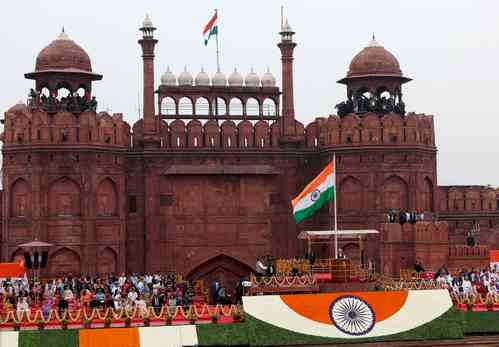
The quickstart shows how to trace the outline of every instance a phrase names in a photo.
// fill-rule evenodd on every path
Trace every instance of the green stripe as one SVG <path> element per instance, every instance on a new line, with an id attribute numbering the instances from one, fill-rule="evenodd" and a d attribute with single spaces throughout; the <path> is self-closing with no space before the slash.
<path id="1" fill-rule="evenodd" d="M 43 331 L 34 330 L 32 331 L 21 331 L 19 335 L 19 347 L 79 347 L 79 330 L 41 330 Z"/>
<path id="2" fill-rule="evenodd" d="M 205 46 L 207 45 L 209 40 L 212 35 L 218 35 L 218 26 L 215 25 L 210 31 L 207 38 L 204 41 Z"/>
<path id="3" fill-rule="evenodd" d="M 295 223 L 298 224 L 303 220 L 311 216 L 324 205 L 334 197 L 334 187 L 330 187 L 320 195 L 319 199 L 310 206 L 309 207 L 296 212 L 294 215 Z"/>

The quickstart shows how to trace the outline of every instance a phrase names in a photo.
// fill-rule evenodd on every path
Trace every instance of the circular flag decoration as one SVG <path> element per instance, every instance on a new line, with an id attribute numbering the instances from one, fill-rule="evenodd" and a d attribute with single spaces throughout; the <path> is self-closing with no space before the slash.
<path id="1" fill-rule="evenodd" d="M 367 334 L 374 327 L 375 321 L 375 314 L 371 307 L 367 302 L 360 298 L 355 296 L 342 296 L 334 300 L 330 306 L 330 317 L 333 324 L 341 331 L 349 335 L 359 336 Z"/>
<path id="2" fill-rule="evenodd" d="M 321 194 L 320 190 L 316 189 L 318 190 L 313 191 L 311 194 L 311 200 L 313 201 L 317 201 L 319 199 Z"/>

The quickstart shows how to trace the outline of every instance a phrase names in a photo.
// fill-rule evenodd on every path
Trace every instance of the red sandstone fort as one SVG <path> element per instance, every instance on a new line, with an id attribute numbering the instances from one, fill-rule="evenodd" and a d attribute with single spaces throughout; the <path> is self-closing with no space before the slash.
<path id="1" fill-rule="evenodd" d="M 98 96 L 92 95 L 92 84 L 103 76 L 93 72 L 88 54 L 64 32 L 37 55 L 34 71 L 24 75 L 35 82 L 27 103 L 18 103 L 5 112 L 3 140 L 3 169 L 1 261 L 11 261 L 24 256 L 18 245 L 35 239 L 52 243 L 46 277 L 60 274 L 161 271 L 176 271 L 188 278 L 235 279 L 251 270 L 257 256 L 270 254 L 276 257 L 291 257 L 304 254 L 307 246 L 296 238 L 300 231 L 328 229 L 330 217 L 327 207 L 303 225 L 294 225 L 290 201 L 325 165 L 335 152 L 337 163 L 338 220 L 340 229 L 377 229 L 381 233 L 367 237 L 360 253 L 356 242 L 340 241 L 343 252 L 354 260 L 374 263 L 379 271 L 391 274 L 412 266 L 417 258 L 429 269 L 441 266 L 477 266 L 488 263 L 488 249 L 499 248 L 499 191 L 483 186 L 437 186 L 434 116 L 405 112 L 402 86 L 411 80 L 403 75 L 398 60 L 374 39 L 352 59 L 346 76 L 338 81 L 346 86 L 345 101 L 337 105 L 338 115 L 327 115 L 304 125 L 295 117 L 293 87 L 293 31 L 287 23 L 282 29 L 278 46 L 282 54 L 282 87 L 277 86 L 275 77 L 268 71 L 261 76 L 252 71 L 244 77 L 236 70 L 227 77 L 219 70 L 211 77 L 203 70 L 194 78 L 187 70 L 176 76 L 169 70 L 162 75 L 160 86 L 154 86 L 154 49 L 157 42 L 151 21 L 147 18 L 140 29 L 143 64 L 143 117 L 132 125 L 126 123 L 121 115 L 97 111 Z M 389 209 L 424 212 L 424 221 L 412 225 L 386 224 L 386 214 Z M 478 224 L 481 231 L 476 234 L 477 246 L 466 246 L 466 234 Z M 326 250 L 319 247 L 314 250 L 319 255 Z"/>

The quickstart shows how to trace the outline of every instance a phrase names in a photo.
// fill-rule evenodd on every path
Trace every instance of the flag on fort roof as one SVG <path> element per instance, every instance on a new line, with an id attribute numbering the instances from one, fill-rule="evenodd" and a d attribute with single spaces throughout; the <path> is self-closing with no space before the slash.
<path id="1" fill-rule="evenodd" d="M 333 199 L 335 192 L 335 168 L 333 162 L 330 162 L 322 171 L 319 175 L 312 180 L 299 195 L 292 200 L 293 211 L 294 219 L 297 224 L 303 220 L 311 216 L 319 209 L 329 201 Z"/>
<path id="2" fill-rule="evenodd" d="M 211 36 L 218 35 L 217 16 L 217 11 L 215 11 L 215 13 L 209 21 L 205 26 L 203 31 L 204 41 L 205 46 L 207 45 L 209 40 Z"/>

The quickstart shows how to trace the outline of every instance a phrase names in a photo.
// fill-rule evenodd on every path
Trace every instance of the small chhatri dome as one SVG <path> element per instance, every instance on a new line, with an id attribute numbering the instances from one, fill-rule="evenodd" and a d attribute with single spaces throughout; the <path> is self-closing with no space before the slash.
<path id="1" fill-rule="evenodd" d="M 226 86 L 227 82 L 227 79 L 224 73 L 220 71 L 217 71 L 212 78 L 212 85 L 215 86 Z"/>
<path id="2" fill-rule="evenodd" d="M 63 29 L 59 36 L 47 46 L 41 50 L 37 57 L 36 62 L 35 72 L 47 71 L 64 72 L 92 72 L 91 63 L 89 56 L 81 47 L 68 37 L 63 27 Z"/>
<path id="3" fill-rule="evenodd" d="M 210 78 L 208 74 L 204 71 L 204 68 L 201 68 L 201 70 L 198 74 L 195 79 L 195 85 L 198 86 L 209 86 L 210 84 Z"/>
<path id="4" fill-rule="evenodd" d="M 187 67 L 184 67 L 184 71 L 179 75 L 178 80 L 179 85 L 184 86 L 192 86 L 193 82 L 193 78 L 190 72 L 187 71 Z"/>
<path id="5" fill-rule="evenodd" d="M 234 68 L 234 71 L 230 76 L 228 80 L 229 86 L 242 86 L 243 84 L 243 78 L 241 74 L 237 71 L 237 68 Z"/>
<path id="6" fill-rule="evenodd" d="M 398 61 L 394 55 L 387 50 L 377 41 L 373 34 L 373 37 L 369 44 L 354 57 L 351 61 L 347 75 L 347 77 L 352 77 L 376 75 L 391 76 L 402 76 L 402 72 Z"/>
<path id="7" fill-rule="evenodd" d="M 161 78 L 161 84 L 164 85 L 170 86 L 174 86 L 177 84 L 177 80 L 175 75 L 174 75 L 170 69 L 170 67 L 167 67 L 167 69 Z"/>
<path id="8" fill-rule="evenodd" d="M 268 68 L 267 69 L 266 73 L 262 76 L 261 81 L 263 87 L 275 87 L 276 83 L 276 79 L 275 78 Z"/>
<path id="9" fill-rule="evenodd" d="M 248 87 L 258 87 L 260 84 L 260 79 L 258 75 L 254 72 L 253 68 L 252 68 L 249 74 L 246 76 L 245 81 L 245 85 Z"/>
<path id="10" fill-rule="evenodd" d="M 24 102 L 20 100 L 14 105 L 10 107 L 7 111 L 7 113 L 22 114 L 27 112 L 27 106 Z"/>
<path id="11" fill-rule="evenodd" d="M 145 19 L 143 21 L 142 26 L 145 28 L 152 28 L 153 26 L 153 24 L 149 16 L 150 15 L 146 15 Z"/>

